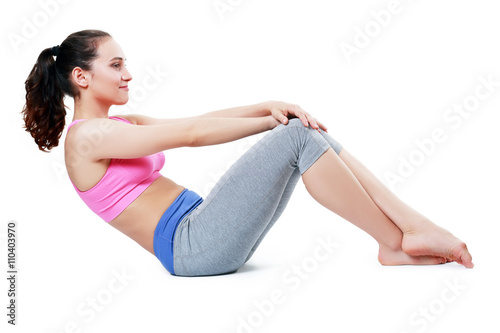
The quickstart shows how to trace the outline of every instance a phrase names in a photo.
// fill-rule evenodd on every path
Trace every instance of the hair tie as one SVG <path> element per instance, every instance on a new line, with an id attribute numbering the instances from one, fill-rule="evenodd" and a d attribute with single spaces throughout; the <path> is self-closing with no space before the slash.
<path id="1" fill-rule="evenodd" d="M 59 52 L 59 45 L 52 47 L 51 51 L 53 56 L 58 56 Z"/>

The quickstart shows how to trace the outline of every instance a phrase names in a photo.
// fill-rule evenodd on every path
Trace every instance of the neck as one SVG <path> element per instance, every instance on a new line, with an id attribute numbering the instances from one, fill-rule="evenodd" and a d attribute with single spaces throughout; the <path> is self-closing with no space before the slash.
<path id="1" fill-rule="evenodd" d="M 103 105 L 94 100 L 87 100 L 83 99 L 75 99 L 74 106 L 74 115 L 73 120 L 80 119 L 109 118 L 108 114 L 110 106 Z"/>

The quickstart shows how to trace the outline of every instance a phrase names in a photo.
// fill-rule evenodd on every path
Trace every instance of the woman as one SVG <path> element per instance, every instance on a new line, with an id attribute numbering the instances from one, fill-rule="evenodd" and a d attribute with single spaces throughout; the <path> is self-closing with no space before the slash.
<path id="1" fill-rule="evenodd" d="M 436 264 L 455 261 L 469 268 L 473 267 L 472 260 L 465 244 L 400 201 L 357 160 L 326 132 L 326 127 L 297 105 L 273 101 L 212 112 L 194 117 L 175 119 L 156 119 L 140 115 L 109 117 L 108 112 L 111 105 L 122 105 L 128 101 L 128 82 L 133 79 L 125 66 L 125 55 L 120 47 L 109 34 L 94 29 L 73 33 L 59 46 L 45 49 L 40 55 L 26 82 L 26 104 L 22 112 L 27 130 L 32 135 L 40 150 L 49 150 L 57 145 L 65 124 L 64 95 L 74 97 L 74 118 L 68 129 L 65 144 L 65 158 L 68 174 L 78 194 L 92 210 L 115 228 L 121 231 L 157 257 L 172 275 L 189 276 L 215 275 L 234 272 L 250 258 L 266 234 L 282 213 L 300 176 L 313 199 L 371 235 L 379 244 L 378 260 L 384 265 L 419 264 Z M 225 143 L 269 130 L 268 134 L 244 154 L 221 178 L 206 199 L 158 173 L 164 163 L 164 150 L 180 147 L 195 147 Z"/>

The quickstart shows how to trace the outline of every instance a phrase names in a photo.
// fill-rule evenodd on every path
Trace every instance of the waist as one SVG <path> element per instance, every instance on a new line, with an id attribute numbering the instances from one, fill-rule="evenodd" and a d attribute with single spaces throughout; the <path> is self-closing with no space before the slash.
<path id="1" fill-rule="evenodd" d="M 175 200 L 186 187 L 177 184 L 168 178 L 161 176 L 156 180 L 135 200 L 118 216 L 113 220 L 109 222 L 110 225 L 134 240 L 152 254 L 154 255 L 153 242 L 154 232 L 159 220 L 166 210 Z"/>
<path id="2" fill-rule="evenodd" d="M 173 272 L 173 243 L 175 235 L 175 231 L 178 225 L 186 215 L 193 211 L 195 208 L 203 202 L 203 198 L 199 196 L 196 192 L 184 189 L 181 193 L 168 208 L 161 217 L 155 229 L 153 245 L 155 255 L 170 272 Z"/>

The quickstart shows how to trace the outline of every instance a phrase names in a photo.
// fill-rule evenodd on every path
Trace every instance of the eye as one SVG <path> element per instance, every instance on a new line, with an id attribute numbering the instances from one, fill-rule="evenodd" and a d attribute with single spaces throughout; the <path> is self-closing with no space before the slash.
<path id="1" fill-rule="evenodd" d="M 121 64 L 119 63 L 113 63 L 112 66 L 113 67 L 118 69 L 119 67 L 120 69 Z"/>

